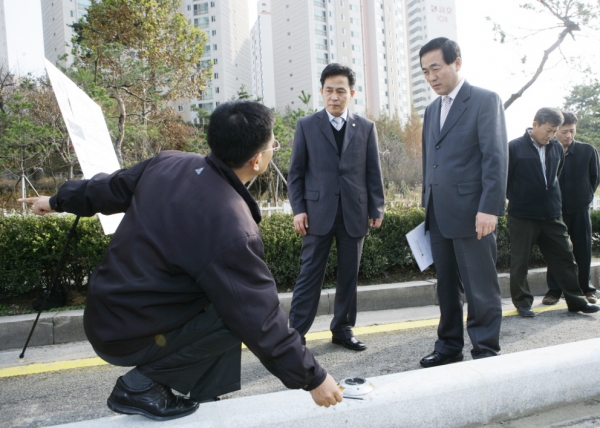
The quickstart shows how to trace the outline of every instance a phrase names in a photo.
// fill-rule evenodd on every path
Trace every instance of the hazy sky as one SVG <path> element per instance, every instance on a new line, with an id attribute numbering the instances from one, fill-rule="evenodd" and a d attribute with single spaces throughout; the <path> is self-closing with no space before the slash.
<path id="1" fill-rule="evenodd" d="M 501 25 L 508 33 L 523 36 L 530 33 L 529 29 L 541 29 L 555 25 L 555 21 L 544 14 L 539 14 L 519 9 L 520 0 L 456 0 L 458 36 L 457 40 L 461 47 L 463 56 L 463 75 L 473 84 L 487 88 L 499 93 L 504 100 L 523 86 L 536 69 L 544 51 L 556 40 L 558 32 L 554 30 L 502 44 L 495 42 L 491 22 L 485 19 L 490 17 Z M 561 106 L 571 87 L 575 84 L 586 82 L 589 77 L 567 65 L 563 58 L 580 57 L 574 61 L 579 64 L 590 65 L 597 71 L 599 40 L 577 35 L 577 42 L 569 38 L 562 44 L 562 53 L 554 52 L 537 82 L 506 111 L 509 140 L 520 136 L 531 123 L 536 110 L 544 106 Z M 9 54 L 9 64 L 12 70 L 21 74 L 29 72 L 40 75 L 43 71 L 43 42 L 40 0 L 4 0 Z M 256 19 L 256 0 L 248 0 L 251 24 Z M 526 57 L 525 63 L 520 62 Z"/>

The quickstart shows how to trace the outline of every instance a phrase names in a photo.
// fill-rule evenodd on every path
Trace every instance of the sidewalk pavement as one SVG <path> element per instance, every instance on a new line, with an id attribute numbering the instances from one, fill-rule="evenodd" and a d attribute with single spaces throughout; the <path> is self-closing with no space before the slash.
<path id="1" fill-rule="evenodd" d="M 39 373 L 58 370 L 108 364 L 99 358 L 87 340 L 62 344 L 29 347 L 23 359 L 19 358 L 22 348 L 16 348 L 0 351 L 0 378 Z M 437 326 L 439 318 L 439 307 L 434 305 L 418 307 L 361 312 L 357 318 L 357 324 L 353 330 L 357 337 L 380 332 L 386 332 L 431 326 Z M 326 314 L 317 316 L 309 332 L 306 336 L 309 347 L 315 342 L 331 339 L 330 327 L 331 315 Z M 534 311 L 553 310 L 567 310 L 564 301 L 550 308 L 541 304 L 541 297 L 536 297 L 534 303 Z M 510 298 L 503 298 L 502 303 L 502 309 L 504 316 L 517 315 Z"/>
<path id="2" fill-rule="evenodd" d="M 436 279 L 431 280 L 379 285 L 358 286 L 358 311 L 363 312 L 437 305 L 436 286 Z M 83 310 L 58 312 L 45 312 L 41 315 L 31 340 L 29 346 L 40 346 L 83 341 L 87 340 L 83 328 Z M 19 316 L 0 317 L 0 350 L 14 349 L 23 347 L 37 314 L 17 315 Z M 528 279 L 533 295 L 541 296 L 547 292 L 546 277 L 546 268 L 529 270 Z M 324 315 L 332 315 L 336 290 L 322 290 L 317 316 Z M 509 274 L 499 274 L 499 281 L 503 298 L 510 298 L 509 279 Z M 600 289 L 600 261 L 594 261 L 592 265 L 591 275 L 593 285 Z M 279 293 L 280 303 L 285 313 L 290 312 L 292 293 Z"/>
<path id="3" fill-rule="evenodd" d="M 199 411 L 187 417 L 164 423 L 160 426 L 195 427 L 329 427 L 350 426 L 407 427 L 413 428 L 437 426 L 457 427 L 517 417 L 541 409 L 600 396 L 600 384 L 596 376 L 590 376 L 590 368 L 600 365 L 600 338 L 504 355 L 492 358 L 369 378 L 376 389 L 363 400 L 348 400 L 328 409 L 316 407 L 305 391 L 288 391 L 236 398 L 201 405 Z M 363 328 L 384 323 L 435 319 L 440 314 L 435 305 L 435 280 L 410 283 L 360 287 L 359 294 L 360 325 L 355 329 L 358 336 Z M 45 314 L 47 340 L 70 342 L 66 328 L 74 335 L 78 335 L 76 326 L 81 324 L 80 310 L 72 313 Z M 58 426 L 83 428 L 104 427 L 148 427 L 157 423 L 140 416 L 115 416 Z M 328 333 L 330 306 L 334 292 L 326 289 L 321 296 L 320 316 L 307 337 L 309 341 Z M 17 365 L 56 361 L 56 353 L 50 350 L 61 346 L 31 348 L 25 358 Z M 530 270 L 529 280 L 535 295 L 545 294 L 545 269 Z M 80 343 L 73 354 L 73 347 L 64 358 L 84 358 L 93 352 L 87 343 Z M 503 310 L 513 310 L 508 294 L 508 275 L 502 274 L 500 278 L 503 295 Z M 14 365 L 18 350 L 0 352 L 0 370 L 10 364 Z M 13 328 L 20 323 L 27 324 L 24 340 L 34 316 L 27 315 L 12 323 Z M 592 271 L 593 283 L 597 286 L 600 273 L 600 263 L 594 263 Z M 291 293 L 281 295 L 282 306 L 288 310 Z M 12 324 L 0 319 L 0 333 L 7 329 L 1 324 Z M 413 306 L 401 311 L 384 310 L 399 307 Z M 541 300 L 538 296 L 535 303 L 538 307 Z M 396 316 L 393 320 L 388 317 L 392 313 Z"/>
<path id="4" fill-rule="evenodd" d="M 589 368 L 600 364 L 600 339 L 589 340 L 427 369 L 417 370 L 370 378 L 376 389 L 362 400 L 347 399 L 328 409 L 315 406 L 309 394 L 303 391 L 293 390 L 226 400 L 201 405 L 197 412 L 187 417 L 162 423 L 163 427 L 229 427 L 302 427 L 337 428 L 341 426 L 368 427 L 461 427 L 474 424 L 485 424 L 493 420 L 518 416 L 536 409 L 584 400 L 600 394 L 600 383 L 595 376 L 589 376 Z M 60 425 L 65 428 L 98 428 L 115 427 L 142 428 L 157 426 L 155 422 L 141 416 L 118 416 Z"/>

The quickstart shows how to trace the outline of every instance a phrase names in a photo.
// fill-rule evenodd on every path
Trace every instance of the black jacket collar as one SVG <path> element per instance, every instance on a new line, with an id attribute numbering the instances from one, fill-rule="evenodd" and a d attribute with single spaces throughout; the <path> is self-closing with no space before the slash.
<path id="1" fill-rule="evenodd" d="M 257 203 L 244 185 L 230 167 L 210 152 L 206 157 L 206 161 L 221 177 L 225 179 L 244 200 L 248 206 L 255 222 L 259 224 L 262 218 L 260 209 Z"/>

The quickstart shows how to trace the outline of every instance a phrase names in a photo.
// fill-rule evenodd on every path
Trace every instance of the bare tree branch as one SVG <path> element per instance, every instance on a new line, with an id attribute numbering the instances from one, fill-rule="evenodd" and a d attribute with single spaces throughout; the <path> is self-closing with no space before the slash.
<path id="1" fill-rule="evenodd" d="M 511 96 L 504 104 L 504 109 L 506 110 L 516 100 L 521 97 L 526 90 L 534 83 L 542 72 L 550 54 L 559 47 L 562 42 L 563 42 L 567 35 L 572 34 L 573 31 L 581 31 L 578 25 L 572 22 L 568 27 L 563 30 L 558 37 L 557 41 L 553 44 L 545 51 L 541 61 L 535 73 L 529 81 L 517 92 L 511 95 Z M 544 0 L 539 0 L 544 3 Z"/>

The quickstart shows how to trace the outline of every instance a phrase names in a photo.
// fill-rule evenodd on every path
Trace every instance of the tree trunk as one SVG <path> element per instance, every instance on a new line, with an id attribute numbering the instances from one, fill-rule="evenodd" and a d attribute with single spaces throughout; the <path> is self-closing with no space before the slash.
<path id="1" fill-rule="evenodd" d="M 115 142 L 115 150 L 119 164 L 123 168 L 122 145 L 124 138 L 126 114 L 126 110 L 124 101 L 120 95 L 117 94 L 109 96 L 117 101 L 119 108 L 118 133 Z"/>

